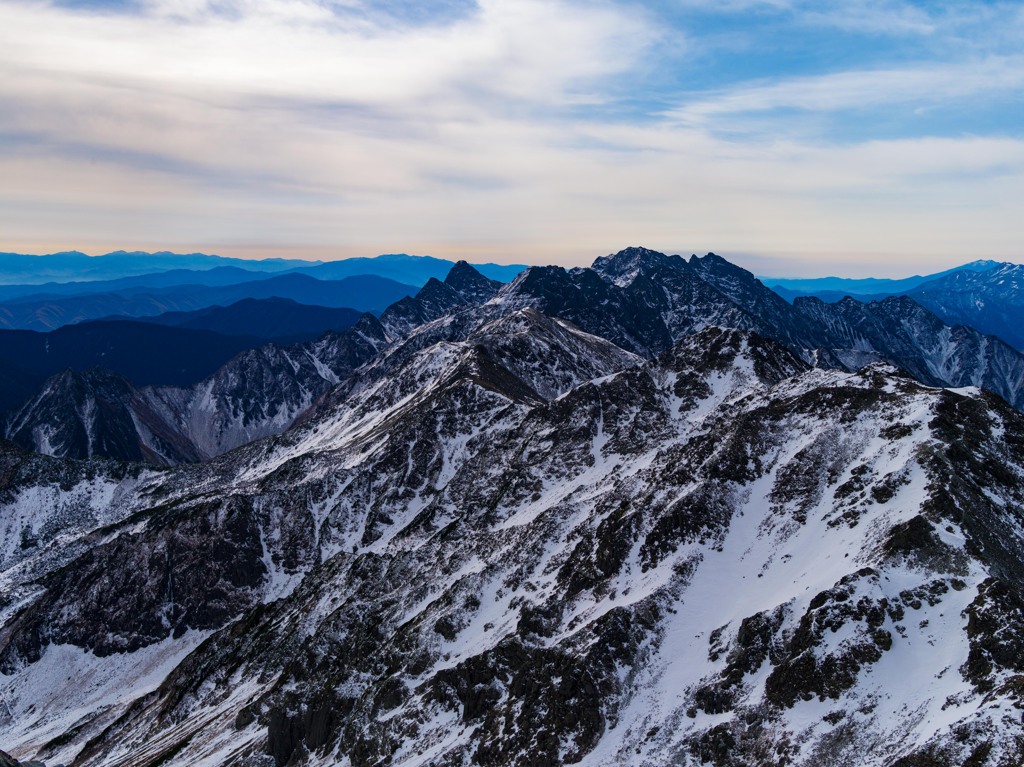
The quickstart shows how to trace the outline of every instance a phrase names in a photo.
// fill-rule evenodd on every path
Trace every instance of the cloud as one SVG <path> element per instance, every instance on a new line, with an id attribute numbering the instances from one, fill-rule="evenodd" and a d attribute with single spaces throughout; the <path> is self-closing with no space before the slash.
<path id="1" fill-rule="evenodd" d="M 831 2 L 803 3 L 801 9 L 801 22 L 810 26 L 830 27 L 851 32 L 890 36 L 899 35 L 931 35 L 938 29 L 940 24 L 925 7 L 900 0 L 835 0 Z M 939 10 L 939 6 L 933 5 L 932 10 Z"/>
<path id="2" fill-rule="evenodd" d="M 819 115 L 908 102 L 922 105 L 1014 96 L 1020 87 L 1021 59 L 997 53 L 798 76 L 731 80 L 684 94 L 659 89 L 648 102 L 635 95 L 671 81 L 701 29 L 666 25 L 654 6 L 524 0 L 451 3 L 427 17 L 414 6 L 303 0 L 143 0 L 126 6 L 88 7 L 0 1 L 0 226 L 6 250 L 212 249 L 234 254 L 336 256 L 402 251 L 486 259 L 585 262 L 618 246 L 638 242 L 667 250 L 868 257 L 899 252 L 951 259 L 973 246 L 973 255 L 1007 255 L 1019 245 L 1016 202 L 1024 192 L 1024 148 L 1014 135 L 922 135 L 842 141 L 779 121 L 766 133 L 757 121 L 789 109 Z M 803 5 L 786 3 L 782 11 L 796 14 Z"/>
<path id="3" fill-rule="evenodd" d="M 677 6 L 688 11 L 715 14 L 757 14 L 763 16 L 787 17 L 796 24 L 807 27 L 833 28 L 850 32 L 889 36 L 916 35 L 929 35 L 936 31 L 958 3 L 930 3 L 925 5 L 899 0 L 678 0 Z"/>
<path id="4" fill-rule="evenodd" d="M 3 4 L 0 9 L 5 36 L 5 65 L 79 79 L 106 80 L 154 88 L 187 89 L 202 93 L 251 94 L 335 101 L 366 105 L 422 103 L 459 87 L 494 97 L 556 103 L 591 80 L 627 68 L 645 43 L 643 27 L 613 9 L 583 13 L 566 3 L 525 0 L 482 2 L 476 11 L 442 26 L 394 25 L 376 15 L 367 17 L 363 6 L 338 6 L 303 0 L 234 0 L 225 3 L 206 0 L 151 0 L 137 13 L 102 15 L 31 4 Z"/>
<path id="5" fill-rule="evenodd" d="M 533 1 L 483 3 L 476 12 L 440 28 L 369 23 L 364 15 L 311 2 L 267 0 L 225 6 L 199 2 L 162 0 L 139 13 L 104 16 L 38 5 L 0 5 L 0 29 L 5 30 L 0 59 L 0 95 L 10 107 L 0 118 L 0 129 L 14 134 L 36 133 L 47 148 L 69 143 L 125 152 L 157 153 L 235 170 L 275 163 L 274 157 L 318 144 L 321 152 L 348 156 L 358 143 L 367 151 L 381 149 L 389 140 L 444 141 L 444 135 L 509 114 L 526 118 L 542 113 L 555 113 L 602 98 L 592 83 L 626 69 L 645 46 L 645 28 L 611 9 L 582 15 L 566 4 Z M 330 12 L 337 25 L 324 27 L 317 18 Z M 387 175 L 387 163 L 380 163 L 377 173 Z M 283 15 L 292 23 L 281 25 L 276 18 Z"/>
<path id="6" fill-rule="evenodd" d="M 700 93 L 694 100 L 666 113 L 669 118 L 686 124 L 705 125 L 718 116 L 792 109 L 810 112 L 831 112 L 843 110 L 863 110 L 895 104 L 933 104 L 1017 92 L 1024 90 L 1024 56 L 994 56 L 982 60 L 944 64 L 916 65 L 891 69 L 849 71 L 786 79 L 776 82 L 736 87 L 710 94 Z"/>

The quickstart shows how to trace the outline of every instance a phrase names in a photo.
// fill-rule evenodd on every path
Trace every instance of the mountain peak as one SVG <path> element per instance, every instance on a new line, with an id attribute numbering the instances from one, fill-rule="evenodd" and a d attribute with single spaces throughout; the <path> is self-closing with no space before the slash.
<path id="1" fill-rule="evenodd" d="M 592 269 L 604 278 L 620 286 L 628 284 L 641 272 L 650 269 L 671 264 L 676 261 L 685 266 L 685 262 L 678 256 L 671 257 L 663 253 L 639 246 L 634 246 L 603 257 L 599 257 L 593 262 Z"/>
<path id="2" fill-rule="evenodd" d="M 964 270 L 979 271 L 983 271 L 997 267 L 1014 266 L 1009 262 L 1001 262 L 990 259 L 979 259 L 962 265 L 959 269 Z"/>
<path id="3" fill-rule="evenodd" d="M 720 273 L 727 272 L 734 275 L 743 277 L 745 281 L 751 282 L 756 280 L 755 275 L 712 251 L 702 256 L 692 255 L 689 260 L 689 265 L 703 273 Z"/>
<path id="4" fill-rule="evenodd" d="M 451 268 L 445 280 L 448 283 L 458 282 L 464 279 L 478 279 L 483 277 L 469 262 L 462 260 L 458 260 Z"/>
<path id="5" fill-rule="evenodd" d="M 501 286 L 499 282 L 489 279 L 483 275 L 474 267 L 464 260 L 459 260 L 451 269 L 443 282 L 467 300 L 474 303 L 487 301 L 496 294 Z"/>

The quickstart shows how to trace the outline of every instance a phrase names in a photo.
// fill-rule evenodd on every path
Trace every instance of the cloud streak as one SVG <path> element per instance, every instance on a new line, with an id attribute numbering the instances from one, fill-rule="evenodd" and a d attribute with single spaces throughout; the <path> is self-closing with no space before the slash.
<path id="1" fill-rule="evenodd" d="M 668 116 L 689 123 L 706 123 L 709 119 L 720 115 L 762 112 L 783 109 L 795 109 L 811 112 L 827 112 L 843 110 L 861 110 L 896 104 L 930 104 L 1002 94 L 1019 95 L 1024 86 L 1024 56 L 999 56 L 976 61 L 946 65 L 916 66 L 894 69 L 848 71 L 729 89 L 707 97 L 703 95 L 692 103 L 668 112 Z"/>

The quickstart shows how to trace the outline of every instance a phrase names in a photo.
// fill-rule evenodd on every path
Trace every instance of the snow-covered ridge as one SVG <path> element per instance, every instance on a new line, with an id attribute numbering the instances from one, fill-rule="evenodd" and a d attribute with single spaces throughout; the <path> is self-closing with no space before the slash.
<path id="1" fill-rule="evenodd" d="M 205 459 L 283 430 L 346 397 L 349 375 L 366 362 L 380 370 L 384 359 L 400 360 L 441 340 L 463 342 L 481 325 L 528 310 L 570 324 L 619 348 L 604 355 L 630 353 L 646 358 L 657 356 L 682 339 L 711 326 L 752 330 L 779 342 L 808 363 L 851 371 L 880 360 L 899 366 L 929 386 L 977 386 L 997 392 L 1017 407 L 1024 406 L 1024 356 L 1004 343 L 968 328 L 948 326 L 907 296 L 866 304 L 850 299 L 831 305 L 815 299 L 799 299 L 791 306 L 746 271 L 713 254 L 685 259 L 642 248 L 630 248 L 596 260 L 592 268 L 533 267 L 504 287 L 480 275 L 468 264 L 458 263 L 444 281 L 432 280 L 414 297 L 397 302 L 377 320 L 368 316 L 346 333 L 328 335 L 318 341 L 287 348 L 269 346 L 242 354 L 205 382 L 186 389 L 150 387 L 139 390 L 120 376 L 96 371 L 58 376 L 15 416 L 6 433 L 22 445 L 50 455 L 103 457 L 170 465 Z M 540 357 L 535 371 L 515 371 L 536 384 L 538 396 L 545 399 L 563 392 L 585 373 L 557 370 Z M 544 332 L 537 321 L 531 332 L 537 340 Z M 521 359 L 533 361 L 534 356 L 522 350 Z"/>
<path id="2" fill-rule="evenodd" d="M 676 763 L 750 764 L 771 753 L 797 765 L 885 765 L 926 752 L 958 764 L 976 751 L 1012 763 L 1021 720 L 1005 718 L 1017 703 L 1014 607 L 1021 581 L 1024 417 L 987 393 L 927 388 L 885 363 L 854 371 L 811 369 L 791 351 L 751 333 L 711 326 L 647 363 L 529 308 L 466 331 L 468 313 L 434 321 L 363 369 L 299 427 L 199 466 L 183 467 L 122 490 L 136 516 L 113 528 L 48 591 L 26 595 L 32 607 L 0 628 L 0 653 L 17 665 L 18 685 L 44 685 L 66 644 L 47 643 L 47 637 L 79 635 L 77 606 L 113 587 L 91 578 L 128 554 L 140 562 L 117 587 L 139 616 L 155 615 L 152 637 L 136 652 L 162 654 L 180 631 L 213 631 L 154 694 L 118 710 L 80 712 L 49 697 L 35 711 L 52 733 L 75 720 L 84 732 L 47 743 L 28 737 L 23 713 L 0 729 L 13 754 L 92 765 L 162 759 L 169 765 L 273 763 L 419 765 L 462 763 L 633 765 Z M 88 656 L 89 671 L 105 691 L 125 673 L 124 654 Z M 187 558 L 178 542 L 210 540 L 201 557 Z M 110 643 L 134 627 L 111 615 Z M 163 572 L 179 585 L 169 596 Z"/>

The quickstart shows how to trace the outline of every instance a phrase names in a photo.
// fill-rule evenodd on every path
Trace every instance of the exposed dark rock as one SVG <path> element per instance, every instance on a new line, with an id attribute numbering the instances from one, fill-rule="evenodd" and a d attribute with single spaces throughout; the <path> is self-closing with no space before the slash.
<path id="1" fill-rule="evenodd" d="M 199 464 L 152 473 L 113 464 L 64 462 L 0 448 L 0 520 L 12 534 L 4 558 L 0 645 L 8 733 L 66 711 L 33 710 L 11 685 L 37 690 L 58 643 L 91 649 L 98 676 L 125 660 L 165 652 L 174 669 L 156 690 L 126 685 L 125 704 L 79 715 L 44 753 L 90 766 L 118 757 L 188 765 L 235 748 L 244 767 L 311 763 L 385 767 L 415 758 L 429 765 L 557 765 L 590 759 L 611 765 L 686 763 L 819 767 L 932 754 L 995 764 L 1014 757 L 1021 697 L 1019 566 L 1024 417 L 993 396 L 932 391 L 882 363 L 855 373 L 812 370 L 793 351 L 750 333 L 709 326 L 646 362 L 539 310 L 518 288 L 540 277 L 527 273 L 491 304 L 461 306 L 398 339 L 333 390 L 296 428 Z M 755 301 L 757 288 L 714 259 L 700 264 L 635 251 L 601 265 L 604 272 L 560 271 L 532 289 L 596 321 L 604 315 L 594 299 L 632 288 L 654 301 L 656 269 L 673 269 L 679 284 Z M 882 672 L 911 651 L 937 664 L 909 664 L 898 687 Z M 209 633 L 186 657 L 173 657 L 175 637 L 192 628 Z M 941 665 L 957 645 L 968 649 L 964 672 Z M 881 715 L 902 706 L 919 713 L 944 708 L 941 719 Z M 946 701 L 929 698 L 938 674 Z M 650 316 L 628 319 L 638 333 Z"/>

